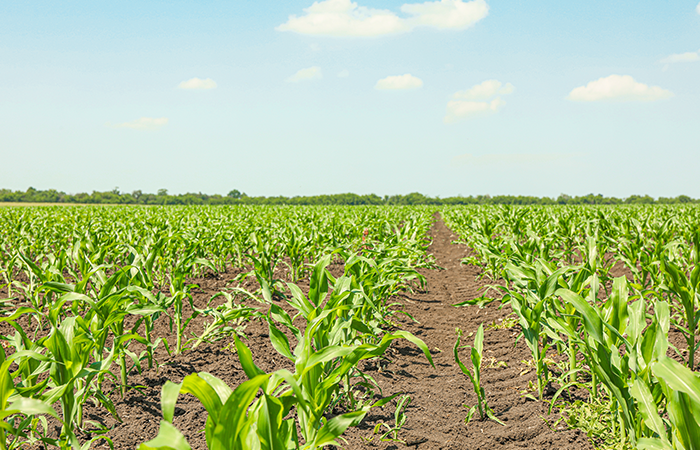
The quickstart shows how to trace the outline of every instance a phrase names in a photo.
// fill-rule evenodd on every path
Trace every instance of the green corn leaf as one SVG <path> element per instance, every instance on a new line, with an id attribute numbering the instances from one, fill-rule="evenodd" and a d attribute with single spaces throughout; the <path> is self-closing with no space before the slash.
<path id="1" fill-rule="evenodd" d="M 264 375 L 266 373 L 258 368 L 254 363 L 252 358 L 252 354 L 248 348 L 238 337 L 234 335 L 235 345 L 239 360 L 248 378 L 252 379 L 260 375 Z"/>
<path id="2" fill-rule="evenodd" d="M 161 390 L 161 408 L 164 419 L 168 422 L 172 423 L 176 403 L 183 383 L 173 383 L 169 381 L 166 381 Z"/>
<path id="3" fill-rule="evenodd" d="M 478 353 L 480 356 L 483 352 L 484 331 L 483 324 L 480 324 L 480 325 L 477 331 L 474 342 L 474 348 Z"/>
<path id="4" fill-rule="evenodd" d="M 321 258 L 315 265 L 310 278 L 309 301 L 317 307 L 320 306 L 328 292 L 329 284 L 326 269 L 330 262 L 333 255 L 329 254 Z"/>
<path id="5" fill-rule="evenodd" d="M 308 359 L 302 371 L 297 374 L 300 378 L 315 366 L 337 358 L 341 358 L 354 352 L 359 347 L 355 346 L 348 346 L 344 347 L 338 346 L 329 346 L 319 351 L 313 353 Z"/>
<path id="6" fill-rule="evenodd" d="M 223 449 L 232 448 L 229 444 L 232 444 L 242 437 L 242 432 L 246 424 L 246 420 L 253 420 L 246 417 L 249 405 L 253 400 L 261 387 L 267 383 L 269 379 L 269 375 L 260 375 L 241 384 L 232 393 L 227 401 L 220 410 L 212 438 L 212 442 L 216 442 L 216 446 L 211 445 L 212 450 L 219 448 Z"/>
<path id="7" fill-rule="evenodd" d="M 152 440 L 141 444 L 138 448 L 138 450 L 191 450 L 191 448 L 182 434 L 179 430 L 166 420 L 161 420 L 160 427 L 157 437 Z"/>
<path id="8" fill-rule="evenodd" d="M 357 426 L 367 413 L 364 411 L 356 411 L 337 416 L 331 419 L 319 430 L 313 443 L 313 448 L 317 448 L 326 445 L 337 445 L 334 440 L 341 435 L 351 426 Z"/>
<path id="9" fill-rule="evenodd" d="M 591 336 L 600 343 L 604 343 L 603 328 L 603 323 L 596 309 L 589 305 L 586 300 L 579 295 L 567 289 L 558 289 L 555 294 L 561 296 L 564 301 L 573 305 L 583 318 L 584 326 L 589 335 Z"/>
<path id="10" fill-rule="evenodd" d="M 307 321 L 313 319 L 311 316 L 315 309 L 313 305 L 307 299 L 299 287 L 291 283 L 287 283 L 288 289 L 289 287 L 291 294 L 291 298 L 287 300 L 291 305 L 297 309 Z"/>
<path id="11" fill-rule="evenodd" d="M 10 403 L 7 411 L 3 411 L 4 414 L 10 411 L 15 411 L 12 413 L 21 413 L 27 415 L 31 415 L 44 414 L 49 415 L 55 418 L 60 419 L 55 410 L 46 402 L 36 399 L 21 397 Z"/>
<path id="12" fill-rule="evenodd" d="M 680 392 L 672 392 L 670 399 L 667 399 L 667 409 L 673 423 L 676 436 L 681 440 L 685 449 L 690 450 L 696 450 L 700 449 L 700 428 L 692 412 L 689 397 L 687 394 Z"/>
<path id="13" fill-rule="evenodd" d="M 658 413 L 658 407 L 654 401 L 650 390 L 646 382 L 643 379 L 639 378 L 633 382 L 630 392 L 638 402 L 638 406 L 647 427 L 659 435 L 664 442 L 668 443 L 668 440 L 666 436 L 666 429 L 662 420 Z"/>
<path id="14" fill-rule="evenodd" d="M 191 374 L 184 378 L 180 392 L 192 394 L 198 398 L 208 412 L 209 416 L 214 422 L 218 422 L 219 418 L 219 412 L 221 411 L 223 402 L 221 400 L 217 391 L 202 378 L 197 374 Z"/>
<path id="15" fill-rule="evenodd" d="M 218 378 L 208 373 L 204 372 L 198 372 L 199 376 L 210 386 L 211 386 L 218 395 L 220 400 L 222 404 L 226 402 L 232 393 L 232 389 L 228 385 Z"/>
<path id="16" fill-rule="evenodd" d="M 685 393 L 695 402 L 700 404 L 700 379 L 694 375 L 692 371 L 679 363 L 665 356 L 660 356 L 658 362 L 652 364 L 652 369 L 655 375 L 659 377 L 674 390 Z"/>
<path id="17" fill-rule="evenodd" d="M 428 346 L 422 340 L 411 333 L 403 330 L 400 330 L 392 333 L 393 338 L 403 338 L 407 340 L 415 345 L 420 349 L 421 349 L 433 368 L 435 368 Z"/>
<path id="18" fill-rule="evenodd" d="M 671 445 L 667 442 L 660 439 L 654 438 L 640 438 L 637 442 L 637 449 L 642 450 L 682 450 L 680 449 L 676 449 Z"/>
<path id="19" fill-rule="evenodd" d="M 268 320 L 268 325 L 270 336 L 270 340 L 273 346 L 279 353 L 294 362 L 295 358 L 290 349 L 289 341 L 285 334 L 276 327 L 272 322 L 272 320 Z"/>
<path id="20" fill-rule="evenodd" d="M 71 284 L 55 282 L 50 281 L 42 284 L 41 289 L 45 289 L 51 291 L 59 293 L 71 293 L 75 292 L 76 286 Z"/>

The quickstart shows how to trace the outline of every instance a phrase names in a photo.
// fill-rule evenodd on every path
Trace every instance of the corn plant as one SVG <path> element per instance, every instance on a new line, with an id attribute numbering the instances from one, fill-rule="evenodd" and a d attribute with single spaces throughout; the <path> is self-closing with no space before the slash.
<path id="1" fill-rule="evenodd" d="M 18 395 L 18 387 L 14 383 L 13 376 L 10 370 L 12 363 L 20 360 L 27 354 L 22 351 L 16 353 L 7 358 L 4 349 L 0 346 L 0 450 L 7 450 L 19 449 L 37 442 L 41 442 L 52 445 L 55 441 L 46 437 L 47 427 L 46 420 L 41 415 L 48 415 L 60 420 L 60 418 L 53 408 L 47 403 L 35 398 Z M 37 415 L 42 418 L 43 431 L 39 430 Z M 34 394 L 44 387 L 38 385 L 39 389 L 34 389 Z M 22 393 L 28 395 L 32 393 L 25 389 Z"/>
<path id="2" fill-rule="evenodd" d="M 211 450 L 246 449 L 294 449 L 313 450 L 329 445 L 338 445 L 336 440 L 348 427 L 356 425 L 362 420 L 371 407 L 383 406 L 395 396 L 383 399 L 364 409 L 339 415 L 329 420 L 324 419 L 312 435 L 305 433 L 304 419 L 313 416 L 313 405 L 308 402 L 309 397 L 304 392 L 304 385 L 298 381 L 305 376 L 298 369 L 295 375 L 283 369 L 267 375 L 254 364 L 248 348 L 236 337 L 235 342 L 240 361 L 249 380 L 232 390 L 220 380 L 206 373 L 188 375 L 181 384 L 165 383 L 162 392 L 162 407 L 164 419 L 157 438 L 140 445 L 139 450 L 186 450 L 191 448 L 183 436 L 172 424 L 178 393 L 192 393 L 203 403 L 208 413 L 205 429 L 207 448 Z M 305 441 L 304 445 L 299 443 L 295 417 L 288 417 L 294 406 Z M 328 355 L 318 355 L 314 364 L 321 364 Z"/>
<path id="3" fill-rule="evenodd" d="M 693 262 L 692 266 L 686 268 L 671 260 L 667 254 L 663 255 L 660 262 L 661 270 L 664 275 L 665 282 L 658 288 L 663 292 L 671 295 L 680 305 L 679 312 L 680 320 L 673 316 L 675 328 L 681 331 L 686 341 L 688 353 L 687 364 L 691 369 L 695 367 L 695 353 L 700 346 L 697 337 L 700 318 L 700 258 L 698 249 L 700 245 L 700 230 L 695 235 L 695 243 L 692 254 Z M 676 305 L 675 301 L 672 305 Z"/>
<path id="4" fill-rule="evenodd" d="M 233 390 L 219 379 L 207 373 L 203 373 L 188 375 L 179 385 L 168 381 L 163 387 L 161 400 L 163 415 L 158 435 L 154 439 L 140 445 L 139 450 L 191 450 L 185 438 L 172 423 L 176 401 L 179 393 L 189 393 L 194 395 L 202 402 L 208 413 L 205 429 L 207 448 L 211 450 L 247 449 L 287 449 L 298 448 L 294 418 L 285 418 L 291 409 L 297 402 L 293 396 L 287 396 L 282 400 L 267 392 L 255 399 L 261 388 L 268 387 L 274 392 L 278 387 L 278 383 L 291 375 L 285 371 L 280 371 L 274 374 L 261 374 L 243 383 Z M 273 386 L 269 386 L 273 377 Z"/>
<path id="5" fill-rule="evenodd" d="M 263 241 L 258 232 L 252 232 L 250 239 L 254 244 L 255 254 L 248 255 L 254 266 L 252 273 L 256 278 L 262 289 L 267 289 L 270 293 L 270 297 L 278 292 L 279 281 L 274 276 L 274 272 L 278 262 L 279 258 L 274 247 L 267 241 Z"/>
<path id="6" fill-rule="evenodd" d="M 642 418 L 641 424 L 648 435 L 637 440 L 637 448 L 647 450 L 695 450 L 700 449 L 700 381 L 692 371 L 666 356 L 660 356 L 657 361 L 651 364 L 651 369 L 657 379 L 665 400 L 666 419 L 659 415 L 660 405 L 655 401 L 655 397 L 647 383 L 642 379 L 635 381 L 632 392 L 639 406 Z"/>
<path id="7" fill-rule="evenodd" d="M 242 336 L 245 323 L 255 318 L 263 318 L 262 314 L 256 309 L 234 303 L 234 296 L 228 292 L 223 291 L 214 295 L 209 302 L 219 297 L 224 297 L 225 302 L 214 308 L 208 308 L 198 311 L 201 315 L 212 318 L 211 322 L 205 323 L 204 329 L 201 335 L 192 338 L 188 343 L 188 347 L 193 349 L 198 347 L 203 342 L 214 342 L 234 334 Z"/>
<path id="8" fill-rule="evenodd" d="M 91 397 L 95 399 L 119 420 L 111 400 L 98 389 L 95 382 L 97 376 L 108 371 L 112 362 L 111 354 L 99 362 L 89 363 L 95 344 L 90 337 L 86 324 L 74 318 L 67 318 L 59 326 L 54 328 L 46 343 L 53 359 L 50 371 L 50 377 L 55 387 L 45 395 L 45 400 L 49 403 L 56 398 L 60 401 L 62 418 L 64 425 L 62 433 L 66 439 L 73 437 L 74 427 L 83 427 L 83 404 Z"/>
<path id="9" fill-rule="evenodd" d="M 542 401 L 544 389 L 548 380 L 548 370 L 546 362 L 547 354 L 551 341 L 546 332 L 547 323 L 545 319 L 547 314 L 546 309 L 551 299 L 558 287 L 559 278 L 570 269 L 562 268 L 556 270 L 550 265 L 538 260 L 531 264 L 524 262 L 519 266 L 509 263 L 504 270 L 515 289 L 503 288 L 506 293 L 503 301 L 509 301 L 513 310 L 518 316 L 522 335 L 532 355 L 536 368 L 538 396 Z"/>
<path id="10" fill-rule="evenodd" d="M 472 384 L 475 393 L 477 397 L 477 404 L 471 407 L 464 421 L 468 423 L 472 420 L 474 413 L 478 411 L 480 420 L 491 419 L 502 425 L 504 424 L 497 418 L 492 410 L 488 405 L 485 391 L 481 384 L 481 366 L 483 354 L 483 343 L 484 335 L 483 324 L 481 324 L 476 333 L 473 347 L 470 347 L 470 356 L 472 363 L 472 367 L 471 371 L 462 363 L 459 357 L 459 352 L 462 335 L 462 330 L 457 329 L 457 340 L 453 349 L 454 357 L 463 373 L 468 376 Z"/>
<path id="11" fill-rule="evenodd" d="M 409 395 L 402 395 L 396 404 L 396 408 L 394 414 L 394 425 L 392 426 L 380 421 L 374 428 L 374 435 L 378 434 L 382 428 L 388 429 L 378 438 L 381 441 L 399 442 L 405 444 L 406 442 L 398 438 L 398 433 L 401 431 L 407 420 L 406 410 L 410 404 L 412 399 Z"/>
<path id="12" fill-rule="evenodd" d="M 402 338 L 418 346 L 432 365 L 432 359 L 425 343 L 408 332 L 400 331 L 385 334 L 378 343 L 351 344 L 352 341 L 331 344 L 330 340 L 337 336 L 334 323 L 325 320 L 338 312 L 339 308 L 326 309 L 307 324 L 303 334 L 297 335 L 298 343 L 293 353 L 285 335 L 270 321 L 270 337 L 273 345 L 278 352 L 289 359 L 295 364 L 297 381 L 301 387 L 304 399 L 309 407 L 300 412 L 300 424 L 305 441 L 313 443 L 324 424 L 324 415 L 331 405 L 337 402 L 337 397 L 342 391 L 342 382 L 349 388 L 350 374 L 354 372 L 359 361 L 382 356 L 393 340 Z M 346 326 L 352 329 L 364 330 L 357 322 L 350 322 Z M 325 341 L 327 345 L 318 345 Z"/>
<path id="13" fill-rule="evenodd" d="M 630 388 L 635 379 L 643 379 L 651 383 L 650 367 L 653 362 L 666 354 L 668 348 L 669 308 L 667 302 L 657 301 L 651 323 L 647 326 L 646 303 L 642 298 L 628 306 L 628 288 L 626 279 L 622 277 L 615 279 L 611 295 L 601 308 L 595 308 L 579 295 L 566 289 L 559 289 L 556 293 L 576 309 L 576 315 L 583 325 L 584 336 L 580 338 L 578 330 L 567 329 L 562 323 L 560 330 L 569 334 L 568 338 L 577 340 L 578 344 L 593 375 L 591 390 L 597 397 L 597 383 L 600 382 L 605 388 L 612 401 L 612 407 L 619 419 L 620 425 L 619 433 L 622 441 L 629 439 L 633 444 L 639 436 L 636 405 Z"/>

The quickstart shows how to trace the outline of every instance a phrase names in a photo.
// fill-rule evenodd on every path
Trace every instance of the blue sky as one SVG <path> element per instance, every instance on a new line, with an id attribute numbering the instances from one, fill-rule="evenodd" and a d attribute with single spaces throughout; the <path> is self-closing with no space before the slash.
<path id="1" fill-rule="evenodd" d="M 561 2 L 557 1 L 440 0 L 433 2 L 374 0 L 239 1 L 231 2 L 4 2 L 0 8 L 0 155 L 3 161 L 0 187 L 23 190 L 30 187 L 68 191 L 119 190 L 225 193 L 235 188 L 253 195 L 306 195 L 344 192 L 393 194 L 417 191 L 433 196 L 483 194 L 568 195 L 700 195 L 700 14 L 698 0 Z"/>

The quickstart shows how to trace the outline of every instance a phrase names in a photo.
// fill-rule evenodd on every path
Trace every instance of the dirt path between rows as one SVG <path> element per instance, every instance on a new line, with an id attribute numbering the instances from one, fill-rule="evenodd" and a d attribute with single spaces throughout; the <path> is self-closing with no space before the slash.
<path id="1" fill-rule="evenodd" d="M 577 430 L 567 430 L 564 423 L 556 424 L 558 416 L 547 416 L 547 404 L 527 400 L 522 394 L 535 379 L 533 371 L 523 373 L 529 368 L 522 362 L 531 359 L 529 351 L 522 340 L 513 348 L 520 327 L 496 328 L 487 325 L 501 323 L 511 311 L 510 306 L 499 310 L 500 302 L 494 302 L 482 308 L 472 306 L 456 308 L 451 304 L 481 296 L 479 290 L 488 280 L 478 280 L 479 269 L 461 264 L 461 260 L 471 253 L 464 245 L 452 244 L 457 238 L 440 219 L 429 232 L 432 240 L 429 251 L 444 270 L 422 270 L 428 281 L 427 291 L 410 294 L 404 298 L 405 310 L 421 323 L 403 320 L 401 327 L 423 339 L 431 350 L 436 368 L 431 367 L 421 352 L 406 342 L 398 342 L 390 352 L 392 362 L 381 372 L 372 373 L 386 395 L 401 391 L 409 394 L 413 400 L 407 411 L 407 422 L 398 437 L 420 450 L 454 449 L 565 449 L 570 450 L 593 449 L 584 434 Z M 476 419 L 465 425 L 466 407 L 476 404 L 476 397 L 468 377 L 461 372 L 453 357 L 452 349 L 456 340 L 455 328 L 464 330 L 463 343 L 473 344 L 473 335 L 481 323 L 485 325 L 484 356 L 482 382 L 490 406 L 505 426 L 491 420 L 483 421 Z M 406 447 L 401 443 L 377 442 L 377 437 L 368 442 L 373 436 L 373 425 L 381 420 L 393 424 L 393 405 L 377 411 L 368 416 L 365 424 L 347 433 L 348 449 L 373 448 L 392 450 Z M 462 362 L 468 367 L 472 367 L 467 350 L 460 352 Z"/>

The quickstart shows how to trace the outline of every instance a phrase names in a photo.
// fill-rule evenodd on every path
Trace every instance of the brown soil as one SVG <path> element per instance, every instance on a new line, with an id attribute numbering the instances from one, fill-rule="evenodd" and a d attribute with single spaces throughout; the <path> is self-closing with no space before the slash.
<path id="1" fill-rule="evenodd" d="M 500 302 L 494 302 L 482 308 L 475 306 L 456 308 L 452 304 L 481 295 L 480 289 L 490 280 L 478 280 L 479 269 L 461 264 L 461 259 L 469 255 L 467 247 L 451 243 L 458 238 L 439 220 L 430 231 L 432 242 L 429 251 L 444 270 L 423 270 L 428 282 L 427 291 L 408 294 L 397 299 L 419 323 L 400 318 L 400 326 L 424 340 L 431 350 L 436 368 L 431 367 L 421 352 L 409 342 L 396 341 L 387 353 L 388 361 L 366 364 L 363 369 L 376 380 L 385 395 L 402 392 L 411 396 L 412 401 L 407 410 L 408 420 L 398 436 L 410 447 L 421 450 L 448 449 L 593 449 L 585 435 L 577 430 L 568 430 L 557 415 L 547 416 L 548 404 L 525 399 L 524 393 L 533 393 L 527 386 L 536 379 L 524 362 L 532 358 L 522 339 L 514 348 L 518 328 L 494 328 L 486 325 L 501 323 L 511 312 L 509 306 L 499 310 Z M 204 344 L 179 356 L 169 356 L 159 347 L 157 360 L 165 366 L 130 375 L 129 382 L 133 387 L 122 400 L 115 391 L 110 395 L 123 422 L 118 422 L 100 408 L 86 407 L 86 418 L 112 429 L 107 434 L 116 449 L 134 449 L 141 443 L 156 436 L 161 418 L 160 389 L 165 381 L 179 382 L 187 375 L 197 372 L 209 372 L 234 387 L 246 380 L 236 354 L 227 348 L 232 337 L 212 344 Z M 485 325 L 483 385 L 490 406 L 505 426 L 490 420 L 482 421 L 477 418 L 465 425 L 466 407 L 477 403 L 469 378 L 459 370 L 452 353 L 457 327 L 465 331 L 463 343 L 472 344 L 473 334 L 481 323 Z M 380 442 L 372 431 L 379 421 L 393 426 L 394 403 L 372 411 L 360 426 L 346 432 L 346 449 L 404 449 L 404 444 L 397 442 Z M 189 395 L 181 395 L 177 404 L 174 423 L 185 435 L 193 449 L 206 449 L 203 431 L 207 413 L 197 399 Z M 256 364 L 267 372 L 291 367 L 290 363 L 276 352 L 270 343 L 267 326 L 256 321 L 249 324 L 245 330 Z M 194 280 L 199 286 L 195 296 L 195 304 L 201 308 L 211 296 L 223 289 L 236 274 L 228 273 Z M 175 342 L 165 320 L 160 320 L 154 336 L 167 336 L 169 342 Z M 202 317 L 194 320 L 190 331 L 198 332 L 202 326 Z M 467 351 L 463 350 L 460 357 L 467 367 L 471 367 Z M 96 442 L 92 448 L 108 448 L 105 442 Z M 254 289 L 256 282 L 247 279 L 247 288 Z M 343 267 L 330 267 L 335 275 Z"/>

